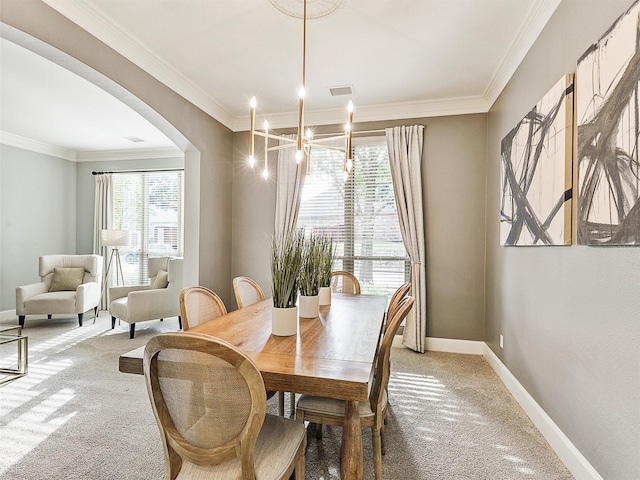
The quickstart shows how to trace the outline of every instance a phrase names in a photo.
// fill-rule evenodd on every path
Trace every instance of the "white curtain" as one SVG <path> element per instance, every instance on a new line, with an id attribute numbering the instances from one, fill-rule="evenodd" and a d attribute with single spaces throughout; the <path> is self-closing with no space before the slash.
<path id="1" fill-rule="evenodd" d="M 111 229 L 113 222 L 113 200 L 112 177 L 110 174 L 99 174 L 95 176 L 95 199 L 94 222 L 93 251 L 94 254 L 102 255 L 104 260 L 103 272 L 106 272 L 108 258 L 108 247 L 101 246 L 101 230 L 106 229 Z M 106 308 L 105 302 L 101 300 L 100 310 Z M 107 285 L 103 283 L 103 289 L 107 291 Z"/>
<path id="2" fill-rule="evenodd" d="M 278 153 L 276 191 L 275 232 L 276 236 L 282 236 L 294 230 L 296 225 L 299 210 L 302 191 L 307 169 L 307 164 L 308 160 L 306 157 L 298 164 L 295 159 L 296 148 L 282 148 Z M 290 142 L 280 141 L 280 145 L 289 144 Z M 296 139 L 295 135 L 289 135 L 288 138 Z"/>
<path id="3" fill-rule="evenodd" d="M 404 345 L 416 351 L 423 353 L 425 349 L 426 325 L 426 279 L 425 234 L 423 218 L 422 178 L 421 171 L 424 133 L 424 125 L 391 127 L 385 130 L 386 134 L 393 183 L 401 231 L 405 247 L 411 261 L 410 281 L 412 285 L 411 291 L 416 301 L 406 320 L 403 339 Z"/>

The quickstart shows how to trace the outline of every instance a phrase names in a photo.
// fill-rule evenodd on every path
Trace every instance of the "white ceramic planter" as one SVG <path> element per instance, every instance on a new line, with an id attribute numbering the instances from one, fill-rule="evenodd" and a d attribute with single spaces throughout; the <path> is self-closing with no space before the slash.
<path id="1" fill-rule="evenodd" d="M 331 288 L 329 287 L 320 287 L 319 290 L 319 305 L 330 305 L 331 303 Z"/>
<path id="2" fill-rule="evenodd" d="M 306 296 L 300 295 L 298 300 L 299 306 L 299 316 L 303 318 L 315 318 L 319 316 L 319 299 L 318 295 L 312 296 Z"/>
<path id="3" fill-rule="evenodd" d="M 298 320 L 298 307 L 282 308 L 272 307 L 272 334 L 278 336 L 289 336 L 297 334 Z"/>

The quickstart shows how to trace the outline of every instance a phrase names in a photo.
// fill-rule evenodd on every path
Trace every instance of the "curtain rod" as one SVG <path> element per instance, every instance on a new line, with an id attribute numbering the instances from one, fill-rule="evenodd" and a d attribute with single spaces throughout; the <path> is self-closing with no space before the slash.
<path id="1" fill-rule="evenodd" d="M 152 173 L 165 172 L 180 171 L 184 171 L 184 168 L 170 168 L 166 169 L 158 169 L 136 170 L 129 170 L 107 171 L 93 171 L 91 175 L 111 174 L 118 173 Z"/>

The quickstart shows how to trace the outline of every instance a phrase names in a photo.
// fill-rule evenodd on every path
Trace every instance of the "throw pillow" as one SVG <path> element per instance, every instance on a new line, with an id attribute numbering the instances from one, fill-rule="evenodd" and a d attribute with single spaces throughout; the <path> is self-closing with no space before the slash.
<path id="1" fill-rule="evenodd" d="M 152 286 L 153 289 L 157 289 L 166 288 L 168 285 L 168 272 L 163 270 L 160 270 L 155 278 L 154 282 Z"/>
<path id="2" fill-rule="evenodd" d="M 61 291 L 75 291 L 80 284 L 82 284 L 85 272 L 84 267 L 55 267 L 51 285 L 49 290 L 50 292 Z"/>

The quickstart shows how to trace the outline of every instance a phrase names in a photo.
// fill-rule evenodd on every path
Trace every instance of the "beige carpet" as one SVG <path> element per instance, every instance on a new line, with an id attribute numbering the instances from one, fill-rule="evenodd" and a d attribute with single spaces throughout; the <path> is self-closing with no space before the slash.
<path id="1" fill-rule="evenodd" d="M 42 479 L 115 480 L 162 479 L 163 475 L 162 449 L 142 377 L 118 373 L 118 355 L 144 344 L 154 334 L 177 329 L 177 318 L 138 324 L 135 340 L 128 339 L 128 325 L 122 324 L 112 331 L 105 311 L 95 323 L 89 317 L 80 329 L 75 317 L 54 316 L 53 320 L 27 318 L 25 333 L 29 336 L 29 375 L 0 387 L 0 479 L 38 480 Z M 392 376 L 389 388 L 391 407 L 386 433 L 387 453 L 383 459 L 384 479 L 446 480 L 451 479 L 568 479 L 572 477 L 485 361 L 479 356 L 436 353 L 420 355 L 402 348 L 392 350 Z M 318 441 L 310 430 L 307 453 L 307 479 L 338 479 L 341 428 L 325 427 L 323 439 Z M 364 430 L 365 479 L 373 479 L 370 432 Z M 1 349 L 0 359 L 12 354 L 8 349 Z M 276 411 L 275 396 L 268 404 L 272 412 Z"/>

